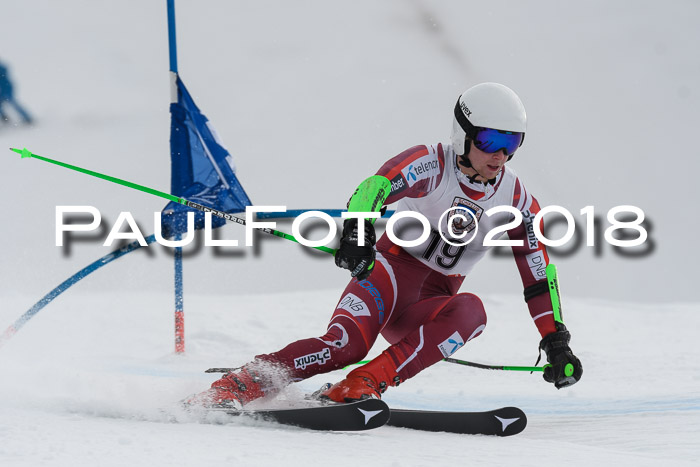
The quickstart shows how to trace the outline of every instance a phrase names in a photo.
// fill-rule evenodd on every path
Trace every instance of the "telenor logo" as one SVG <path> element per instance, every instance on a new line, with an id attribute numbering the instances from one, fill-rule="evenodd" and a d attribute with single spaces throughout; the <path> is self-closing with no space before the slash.
<path id="1" fill-rule="evenodd" d="M 449 337 L 444 341 L 437 346 L 444 357 L 448 357 L 457 351 L 460 347 L 464 345 L 464 341 L 458 332 L 455 332 Z"/>
<path id="2" fill-rule="evenodd" d="M 440 167 L 437 156 L 436 154 L 429 154 L 415 160 L 412 164 L 402 170 L 402 173 L 408 184 L 410 188 L 416 183 L 421 180 L 437 176 L 440 171 Z"/>
<path id="3" fill-rule="evenodd" d="M 413 165 L 409 165 L 408 169 L 407 178 L 408 180 L 417 181 L 417 178 L 413 171 L 414 166 Z"/>

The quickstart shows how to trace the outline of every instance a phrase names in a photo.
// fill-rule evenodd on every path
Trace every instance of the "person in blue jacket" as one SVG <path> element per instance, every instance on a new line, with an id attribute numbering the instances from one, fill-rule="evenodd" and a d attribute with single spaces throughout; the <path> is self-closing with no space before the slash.
<path id="1" fill-rule="evenodd" d="M 23 123 L 28 124 L 32 124 L 32 119 L 28 113 L 16 100 L 13 93 L 13 86 L 10 80 L 7 66 L 0 62 L 0 121 L 7 123 L 11 120 L 5 110 L 8 106 L 12 106 L 22 119 Z"/>

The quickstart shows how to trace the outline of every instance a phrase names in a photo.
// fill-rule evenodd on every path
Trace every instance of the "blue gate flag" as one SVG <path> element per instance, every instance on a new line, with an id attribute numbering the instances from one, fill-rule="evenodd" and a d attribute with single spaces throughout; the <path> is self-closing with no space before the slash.
<path id="1" fill-rule="evenodd" d="M 177 93 L 177 101 L 170 104 L 171 122 L 170 146 L 171 150 L 171 193 L 191 201 L 229 213 L 241 212 L 252 203 L 236 176 L 232 157 L 223 146 L 206 116 L 201 113 L 179 76 L 174 73 Z M 162 212 L 162 233 L 165 238 L 172 238 L 179 234 L 185 233 L 187 229 L 187 211 L 195 212 L 195 229 L 202 229 L 204 225 L 204 213 L 171 201 Z M 212 227 L 216 228 L 225 224 L 225 220 L 212 215 Z"/>

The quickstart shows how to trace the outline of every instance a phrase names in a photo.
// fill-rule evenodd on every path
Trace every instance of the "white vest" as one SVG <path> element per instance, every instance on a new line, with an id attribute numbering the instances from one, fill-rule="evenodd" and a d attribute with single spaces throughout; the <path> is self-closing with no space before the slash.
<path id="1" fill-rule="evenodd" d="M 513 170 L 505 166 L 498 176 L 495 185 L 484 185 L 480 183 L 470 183 L 467 177 L 458 168 L 456 155 L 450 145 L 443 145 L 445 160 L 444 173 L 439 185 L 430 191 L 426 196 L 419 198 L 402 198 L 397 205 L 396 212 L 409 210 L 420 213 L 428 219 L 432 230 L 431 234 L 422 244 L 412 247 L 403 247 L 407 252 L 434 270 L 446 275 L 467 275 L 490 248 L 483 245 L 484 237 L 494 228 L 505 224 L 514 218 L 511 213 L 502 212 L 488 217 L 483 213 L 496 206 L 512 206 L 517 175 Z M 398 219 L 393 229 L 398 238 L 405 241 L 417 239 L 423 231 L 422 225 L 415 218 Z M 481 199 L 475 200 L 466 195 L 460 186 L 460 182 L 471 189 L 487 193 Z M 438 160 L 437 144 L 428 146 L 429 154 L 423 157 Z M 443 237 L 458 245 L 473 237 L 468 245 L 456 246 L 448 244 Z M 452 232 L 458 236 L 466 232 L 462 239 L 454 237 L 448 229 L 448 221 L 452 226 Z M 431 187 L 437 182 L 437 170 L 432 176 Z M 466 221 L 454 216 L 460 214 L 466 218 Z M 501 237 L 505 231 L 492 237 L 496 239 Z M 447 209 L 457 208 L 444 215 Z M 470 216 L 467 210 L 475 216 Z"/>

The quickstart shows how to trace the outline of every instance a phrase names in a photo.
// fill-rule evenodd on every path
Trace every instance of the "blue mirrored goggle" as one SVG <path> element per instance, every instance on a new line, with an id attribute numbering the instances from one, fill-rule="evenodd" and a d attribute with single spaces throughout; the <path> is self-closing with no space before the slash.
<path id="1" fill-rule="evenodd" d="M 478 149 L 487 153 L 494 153 L 504 149 L 506 155 L 512 156 L 522 143 L 524 138 L 524 133 L 505 131 L 487 128 L 481 128 L 477 127 L 473 139 L 475 145 Z"/>

